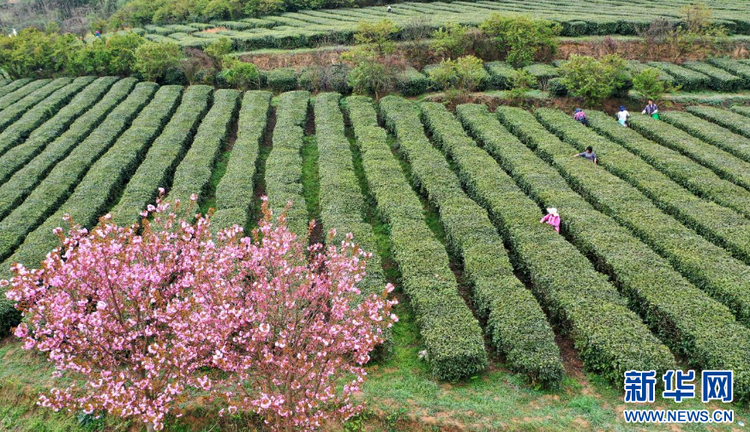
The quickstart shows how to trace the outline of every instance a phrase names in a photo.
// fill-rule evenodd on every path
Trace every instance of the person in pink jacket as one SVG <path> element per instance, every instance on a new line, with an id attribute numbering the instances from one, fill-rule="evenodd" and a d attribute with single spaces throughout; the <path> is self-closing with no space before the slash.
<path id="1" fill-rule="evenodd" d="M 546 223 L 554 227 L 555 230 L 558 234 L 560 231 L 560 217 L 558 213 L 556 208 L 547 208 L 547 213 L 540 221 L 540 223 Z"/>

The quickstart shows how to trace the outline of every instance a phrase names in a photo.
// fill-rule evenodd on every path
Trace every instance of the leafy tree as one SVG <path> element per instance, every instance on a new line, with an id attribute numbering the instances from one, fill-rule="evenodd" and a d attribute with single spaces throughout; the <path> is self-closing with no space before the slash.
<path id="1" fill-rule="evenodd" d="M 224 69 L 221 73 L 224 80 L 229 86 L 243 90 L 260 87 L 260 73 L 257 67 L 251 63 L 232 58 L 226 58 L 224 62 Z"/>
<path id="2" fill-rule="evenodd" d="M 393 53 L 395 49 L 395 43 L 393 39 L 395 35 L 400 29 L 389 20 L 385 19 L 376 22 L 361 21 L 358 25 L 355 35 L 355 43 L 367 46 L 374 51 L 376 55 L 380 56 Z"/>
<path id="3" fill-rule="evenodd" d="M 661 72 L 655 68 L 645 68 L 639 73 L 633 76 L 633 89 L 637 92 L 646 100 L 651 99 L 655 101 L 661 100 L 664 94 L 668 92 L 675 91 L 675 89 L 661 79 Z"/>
<path id="4" fill-rule="evenodd" d="M 224 57 L 229 54 L 232 50 L 232 40 L 226 37 L 223 37 L 207 46 L 204 51 L 211 59 L 217 69 L 221 68 Z"/>
<path id="5" fill-rule="evenodd" d="M 537 80 L 535 76 L 531 75 L 528 71 L 521 69 L 515 71 L 511 78 L 511 87 L 507 93 L 509 98 L 513 101 L 520 101 L 525 96 L 527 92 L 537 84 Z"/>
<path id="6" fill-rule="evenodd" d="M 472 40 L 469 28 L 457 23 L 452 23 L 448 22 L 445 26 L 440 28 L 433 33 L 433 38 L 432 47 L 441 58 L 457 58 L 466 54 L 471 50 Z"/>
<path id="7" fill-rule="evenodd" d="M 163 429 L 165 417 L 200 391 L 226 403 L 228 413 L 253 411 L 266 419 L 272 430 L 310 430 L 322 422 L 346 419 L 359 410 L 350 399 L 363 381 L 370 352 L 383 341 L 383 331 L 398 319 L 389 311 L 396 302 L 386 299 L 393 287 L 387 284 L 380 295 L 361 295 L 355 284 L 363 277 L 368 254 L 355 246 L 350 235 L 340 248 L 311 247 L 309 260 L 306 247 L 286 227 L 283 214 L 275 226 L 264 198 L 259 226 L 252 238 L 242 237 L 242 227 L 234 226 L 212 236 L 209 216 L 199 216 L 195 222 L 180 219 L 161 201 L 144 212 L 143 226 L 119 227 L 106 215 L 91 232 L 72 224 L 66 238 L 61 227 L 55 230 L 63 244 L 48 255 L 41 270 L 28 270 L 22 265 L 14 266 L 14 279 L 0 281 L 8 296 L 26 317 L 13 333 L 24 341 L 24 348 L 45 353 L 56 369 L 52 377 L 67 379 L 40 396 L 39 404 L 51 408 L 80 410 L 87 414 L 104 411 L 145 423 L 150 431 Z"/>
<path id="8" fill-rule="evenodd" d="M 394 55 L 395 47 L 393 36 L 400 30 L 390 21 L 385 19 L 375 23 L 359 22 L 358 29 L 355 39 L 359 45 L 342 55 L 343 60 L 351 61 L 354 65 L 348 76 L 348 82 L 355 93 L 374 95 L 376 99 L 393 90 L 398 82 L 398 74 L 405 68 L 405 64 Z"/>
<path id="9" fill-rule="evenodd" d="M 146 42 L 137 48 L 135 52 L 136 61 L 135 66 L 135 70 L 143 75 L 146 80 L 151 81 L 157 81 L 163 78 L 171 71 L 177 68 L 183 56 L 179 46 L 174 43 L 166 43 Z"/>
<path id="10" fill-rule="evenodd" d="M 549 21 L 533 19 L 526 16 L 509 16 L 498 14 L 494 14 L 478 27 L 489 37 L 493 38 L 498 45 L 499 50 L 505 55 L 505 59 L 516 68 L 526 66 L 537 60 L 547 60 L 556 52 L 558 45 L 558 36 L 561 30 L 560 26 Z"/>
<path id="11" fill-rule="evenodd" d="M 472 56 L 466 56 L 453 60 L 443 60 L 438 67 L 430 70 L 429 75 L 432 81 L 436 83 L 439 87 L 445 89 L 446 95 L 446 99 L 451 103 L 467 99 L 468 93 L 475 91 L 479 88 L 483 81 L 488 78 L 488 72 L 484 69 L 482 60 Z"/>
<path id="12" fill-rule="evenodd" d="M 104 39 L 98 39 L 80 49 L 71 52 L 68 67 L 70 73 L 81 75 L 110 75 L 127 76 L 132 73 L 135 63 L 135 50 L 147 40 L 134 33 L 127 33 L 122 35 L 114 35 Z"/>
<path id="13" fill-rule="evenodd" d="M 560 68 L 562 84 L 574 95 L 582 98 L 588 103 L 597 103 L 610 96 L 617 90 L 626 87 L 628 80 L 628 76 L 625 61 L 617 55 L 609 55 L 600 60 L 587 56 L 572 55 L 570 59 Z"/>
<path id="14" fill-rule="evenodd" d="M 46 33 L 34 28 L 28 28 L 20 31 L 16 37 L 0 36 L 0 69 L 4 70 L 13 78 L 44 77 L 50 77 L 62 72 L 67 68 L 69 55 L 74 51 L 83 48 L 82 43 L 72 35 L 61 35 L 57 33 Z"/>

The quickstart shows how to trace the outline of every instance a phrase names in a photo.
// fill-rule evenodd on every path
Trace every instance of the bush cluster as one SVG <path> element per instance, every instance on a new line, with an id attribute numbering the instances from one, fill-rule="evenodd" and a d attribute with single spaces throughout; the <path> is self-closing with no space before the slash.
<path id="1" fill-rule="evenodd" d="M 356 142 L 361 152 L 368 187 L 374 198 L 378 215 L 389 225 L 392 249 L 402 277 L 402 285 L 415 312 L 433 374 L 439 379 L 453 381 L 471 376 L 484 370 L 488 363 L 481 328 L 459 294 L 457 282 L 449 266 L 449 258 L 444 247 L 425 223 L 422 204 L 407 181 L 387 142 L 386 132 L 377 126 L 377 114 L 369 100 L 361 97 L 347 98 L 347 107 L 356 138 Z"/>
<path id="2" fill-rule="evenodd" d="M 737 257 L 748 258 L 747 249 L 750 238 L 750 224 L 737 212 L 699 198 L 683 188 L 630 152 L 578 124 L 563 113 L 555 110 L 543 109 L 536 112 L 543 124 L 570 145 L 558 144 L 573 153 L 592 145 L 597 150 L 601 165 L 615 175 L 595 170 L 590 175 L 565 167 L 557 162 L 564 176 L 576 183 L 580 192 L 620 223 L 633 231 L 637 236 L 672 263 L 685 278 L 712 295 L 735 312 L 740 321 L 750 324 L 750 282 L 741 276 L 747 265 L 694 231 L 699 233 L 732 251 Z M 640 190 L 642 194 L 613 175 L 621 177 Z"/>
<path id="3" fill-rule="evenodd" d="M 55 168 L 45 180 L 23 204 L 1 222 L 14 229 L 9 242 L 5 234 L 10 231 L 3 228 L 0 246 L 4 247 L 0 253 L 4 259 L 12 248 L 11 244 L 23 242 L 2 265 L 0 277 L 8 278 L 11 264 L 18 262 L 33 267 L 43 260 L 46 253 L 58 245 L 59 239 L 53 232 L 54 228 L 60 226 L 63 215 L 68 214 L 79 224 L 91 227 L 117 196 L 145 153 L 148 147 L 157 136 L 172 114 L 180 99 L 182 88 L 178 86 L 164 86 L 158 90 L 149 104 L 133 122 L 130 128 L 121 135 L 112 146 L 107 148 L 114 138 L 104 141 L 96 140 L 100 150 L 74 153 L 59 164 Z M 21 217 L 24 210 L 33 214 L 29 218 Z M 153 94 L 154 85 L 142 88 Z M 117 135 L 117 129 L 101 132 Z M 60 176 L 66 177 L 64 182 L 54 182 Z M 88 137 L 94 140 L 99 137 L 93 134 Z M 87 149 L 81 144 L 75 150 Z M 6 311 L 4 307 L 0 316 L 5 316 Z M 121 122 L 128 123 L 126 119 L 117 119 Z M 71 158 L 75 155 L 85 160 Z M 6 312 L 13 313 L 9 306 Z M 97 160 L 96 155 L 104 154 Z M 60 174 L 53 176 L 56 171 Z"/>
<path id="4" fill-rule="evenodd" d="M 255 184 L 257 169 L 256 163 L 259 153 L 261 143 L 265 136 L 270 110 L 271 94 L 267 92 L 254 91 L 245 93 L 239 114 L 237 136 L 226 171 L 216 189 L 217 210 L 212 219 L 212 225 L 219 229 L 236 224 L 245 227 L 250 220 L 250 213 L 254 198 Z"/>
<path id="5" fill-rule="evenodd" d="M 7 151 L 0 159 L 0 184 L 4 184 L 10 177 L 14 173 L 47 147 L 52 142 L 69 133 L 74 133 L 80 129 L 71 130 L 70 126 L 80 118 L 85 116 L 89 109 L 97 105 L 112 86 L 117 82 L 117 78 L 111 77 L 103 77 L 94 81 L 71 99 L 70 103 L 61 108 L 57 113 L 31 132 L 25 140 Z M 135 83 L 134 79 L 122 80 L 130 84 L 128 89 L 123 94 L 123 99 Z M 114 104 L 106 106 L 112 109 L 121 99 Z"/>
<path id="6" fill-rule="evenodd" d="M 728 152 L 716 147 L 707 145 L 699 139 L 671 125 L 648 118 L 632 117 L 630 123 L 632 128 L 653 141 L 677 151 L 693 159 L 716 172 L 719 176 L 750 190 L 750 162 L 734 156 Z"/>
<path id="7" fill-rule="evenodd" d="M 171 184 L 172 178 L 175 168 L 189 146 L 199 123 L 210 106 L 213 89 L 207 86 L 191 86 L 185 92 L 179 106 L 159 136 L 150 147 L 143 161 L 128 182 L 117 204 L 110 212 L 114 223 L 125 226 L 138 222 L 140 218 L 140 212 L 157 197 L 158 188 Z M 206 120 L 212 117 L 206 116 Z"/>
<path id="8" fill-rule="evenodd" d="M 601 273 L 597 272 L 582 253 L 548 226 L 538 223 L 541 216 L 537 203 L 530 199 L 488 153 L 467 140 L 456 140 L 454 145 L 442 148 L 456 164 L 462 182 L 471 196 L 486 209 L 494 223 L 504 236 L 516 266 L 530 281 L 533 294 L 553 318 L 568 330 L 589 370 L 601 372 L 604 377 L 617 385 L 621 385 L 623 372 L 636 367 L 646 367 L 658 370 L 668 369 L 674 365 L 674 360 L 668 350 L 651 334 L 638 317 L 627 309 L 625 300 Z M 468 131 L 489 151 L 496 146 L 511 149 L 510 144 L 519 144 L 482 105 L 461 105 L 457 109 L 460 120 Z"/>
<path id="9" fill-rule="evenodd" d="M 480 315 L 487 320 L 487 331 L 493 344 L 511 368 L 527 375 L 534 382 L 552 386 L 560 382 L 565 374 L 553 333 L 541 308 L 534 297 L 516 277 L 500 236 L 482 208 L 467 196 L 441 152 L 432 147 L 422 131 L 411 126 L 420 122 L 415 108 L 401 99 L 386 100 L 381 105 L 385 118 L 399 139 L 399 148 L 411 163 L 413 179 L 419 183 L 438 210 L 445 230 L 449 249 L 456 259 L 464 264 L 464 273 L 473 288 L 473 301 Z M 461 125 L 442 104 L 424 102 L 420 107 L 423 121 L 436 143 L 443 148 L 462 145 L 456 141 L 468 140 Z"/>
<path id="10" fill-rule="evenodd" d="M 289 229 L 300 237 L 306 244 L 308 236 L 308 214 L 302 188 L 302 167 L 303 163 L 301 151 L 304 144 L 305 128 L 307 123 L 310 94 L 305 91 L 294 91 L 281 94 L 276 113 L 276 122 L 273 133 L 272 142 L 273 147 L 266 162 L 265 176 L 266 182 L 266 191 L 270 207 L 279 211 L 287 206 L 289 200 L 294 204 L 287 212 L 287 220 Z"/>
<path id="11" fill-rule="evenodd" d="M 618 187 L 618 182 L 604 183 L 613 177 L 596 165 L 584 160 L 571 158 L 574 148 L 563 143 L 534 120 L 531 114 L 523 111 L 503 108 L 501 115 L 513 124 L 514 131 L 522 136 L 527 145 L 536 150 L 536 156 L 531 150 L 520 145 L 512 146 L 505 142 L 503 147 L 495 146 L 496 152 L 505 154 L 505 162 L 529 194 L 537 199 L 540 205 L 557 205 L 565 222 L 566 235 L 604 271 L 611 274 L 616 284 L 630 300 L 630 306 L 641 314 L 652 330 L 676 352 L 686 356 L 690 363 L 706 369 L 731 366 L 746 371 L 748 359 L 742 355 L 750 346 L 750 331 L 739 323 L 728 309 L 685 280 L 672 266 L 625 228 L 594 208 L 587 198 L 597 192 L 588 193 L 587 188 L 596 189 L 601 195 L 612 196 L 610 202 L 622 200 L 622 191 L 629 188 Z M 741 379 L 746 392 L 749 377 L 745 374 Z M 722 357 L 716 356 L 717 343 L 721 345 Z M 584 129 L 578 124 L 572 124 L 571 128 Z M 516 147 L 518 152 L 509 152 L 510 147 Z M 641 213 L 640 217 L 646 219 L 648 215 Z M 584 196 L 579 195 L 574 189 L 578 189 Z M 591 226 L 598 228 L 592 233 Z"/>

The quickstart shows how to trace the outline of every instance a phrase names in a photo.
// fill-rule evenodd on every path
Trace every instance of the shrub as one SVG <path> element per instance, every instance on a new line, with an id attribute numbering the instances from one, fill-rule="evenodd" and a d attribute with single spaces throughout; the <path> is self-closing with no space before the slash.
<path id="1" fill-rule="evenodd" d="M 664 94 L 673 90 L 666 82 L 661 79 L 661 72 L 655 68 L 645 68 L 633 75 L 633 88 L 643 99 L 648 100 L 660 101 Z"/>
<path id="2" fill-rule="evenodd" d="M 690 91 L 707 88 L 710 81 L 710 78 L 704 74 L 683 67 L 675 64 L 664 62 L 652 62 L 648 64 L 665 71 L 674 78 L 675 82 L 685 91 Z"/>
<path id="3" fill-rule="evenodd" d="M 549 21 L 532 19 L 526 16 L 505 16 L 495 13 L 478 27 L 488 36 L 495 39 L 499 48 L 504 55 L 506 61 L 516 67 L 527 66 L 536 60 L 541 61 L 549 59 L 556 52 L 558 44 L 557 36 L 561 30 L 560 26 Z"/>
<path id="4" fill-rule="evenodd" d="M 472 39 L 469 28 L 457 23 L 448 22 L 444 26 L 433 32 L 433 39 L 431 43 L 431 47 L 440 58 L 445 59 L 454 59 L 469 54 L 472 47 Z"/>
<path id="5" fill-rule="evenodd" d="M 744 86 L 744 82 L 743 79 L 715 66 L 702 62 L 687 62 L 683 64 L 684 67 L 701 73 L 709 77 L 708 87 L 717 91 L 730 93 L 735 92 Z"/>
<path id="6" fill-rule="evenodd" d="M 609 55 L 600 60 L 586 56 L 573 55 L 560 69 L 563 85 L 575 96 L 583 98 L 588 103 L 597 103 L 619 91 L 626 89 L 628 85 L 628 77 L 625 60 L 615 55 Z"/>
<path id="7" fill-rule="evenodd" d="M 143 75 L 146 80 L 151 81 L 158 81 L 167 77 L 169 73 L 173 73 L 177 68 L 182 55 L 180 48 L 176 43 L 166 43 L 146 42 L 138 47 L 135 52 L 136 61 L 134 69 Z"/>
<path id="8" fill-rule="evenodd" d="M 560 97 L 564 97 L 568 95 L 568 89 L 561 78 L 553 78 L 548 81 L 547 86 L 547 90 L 551 96 Z"/>
<path id="9" fill-rule="evenodd" d="M 426 92 L 430 84 L 430 79 L 415 69 L 408 66 L 399 76 L 398 91 L 405 96 L 415 96 L 420 95 Z"/>
<path id="10" fill-rule="evenodd" d="M 546 90 L 549 80 L 555 78 L 559 77 L 560 74 L 557 68 L 552 65 L 540 63 L 536 63 L 525 67 L 521 70 L 534 77 L 536 83 L 541 90 Z"/>
<path id="11" fill-rule="evenodd" d="M 13 78 L 44 77 L 54 76 L 66 70 L 68 63 L 68 57 L 72 51 L 82 48 L 81 43 L 72 35 L 60 35 L 56 33 L 46 33 L 31 27 L 20 31 L 16 37 L 0 37 L 0 68 L 7 72 Z"/>
<path id="12" fill-rule="evenodd" d="M 98 38 L 92 43 L 86 45 L 82 48 L 71 52 L 69 56 L 68 71 L 74 74 L 95 75 L 107 75 L 128 76 L 133 72 L 136 61 L 135 52 L 147 40 L 134 33 L 128 32 L 124 34 L 116 34 L 106 38 Z"/>
<path id="13" fill-rule="evenodd" d="M 238 60 L 230 60 L 226 59 L 224 64 L 225 69 L 221 72 L 222 79 L 230 86 L 244 91 L 253 88 L 259 88 L 261 83 L 260 72 L 254 64 Z"/>
<path id="14" fill-rule="evenodd" d="M 430 80 L 434 82 L 438 88 L 445 89 L 449 99 L 460 99 L 465 97 L 470 92 L 477 90 L 483 86 L 490 76 L 484 68 L 481 60 L 472 56 L 466 56 L 455 60 L 444 60 L 436 67 L 429 70 L 429 74 Z"/>
<path id="15" fill-rule="evenodd" d="M 295 70 L 291 68 L 277 68 L 267 72 L 267 84 L 274 92 L 282 92 L 294 90 L 297 88 L 297 76 Z"/>
<path id="16" fill-rule="evenodd" d="M 486 62 L 484 66 L 489 75 L 487 88 L 492 89 L 506 90 L 512 87 L 512 81 L 515 75 L 515 69 L 505 62 L 495 61 L 493 62 Z"/>
<path id="17" fill-rule="evenodd" d="M 298 79 L 299 88 L 312 92 L 327 91 L 332 91 L 344 94 L 348 93 L 352 90 L 348 82 L 348 75 L 350 71 L 350 67 L 342 63 L 330 65 L 326 67 L 320 66 L 308 66 L 302 70 Z"/>

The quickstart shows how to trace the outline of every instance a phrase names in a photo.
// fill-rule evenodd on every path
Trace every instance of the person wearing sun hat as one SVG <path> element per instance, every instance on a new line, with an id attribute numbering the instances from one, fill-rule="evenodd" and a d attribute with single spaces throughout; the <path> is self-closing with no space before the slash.
<path id="1" fill-rule="evenodd" d="M 552 207 L 547 208 L 547 213 L 540 221 L 540 223 L 545 223 L 545 222 L 553 227 L 558 234 L 560 231 L 560 217 L 556 208 Z"/>

